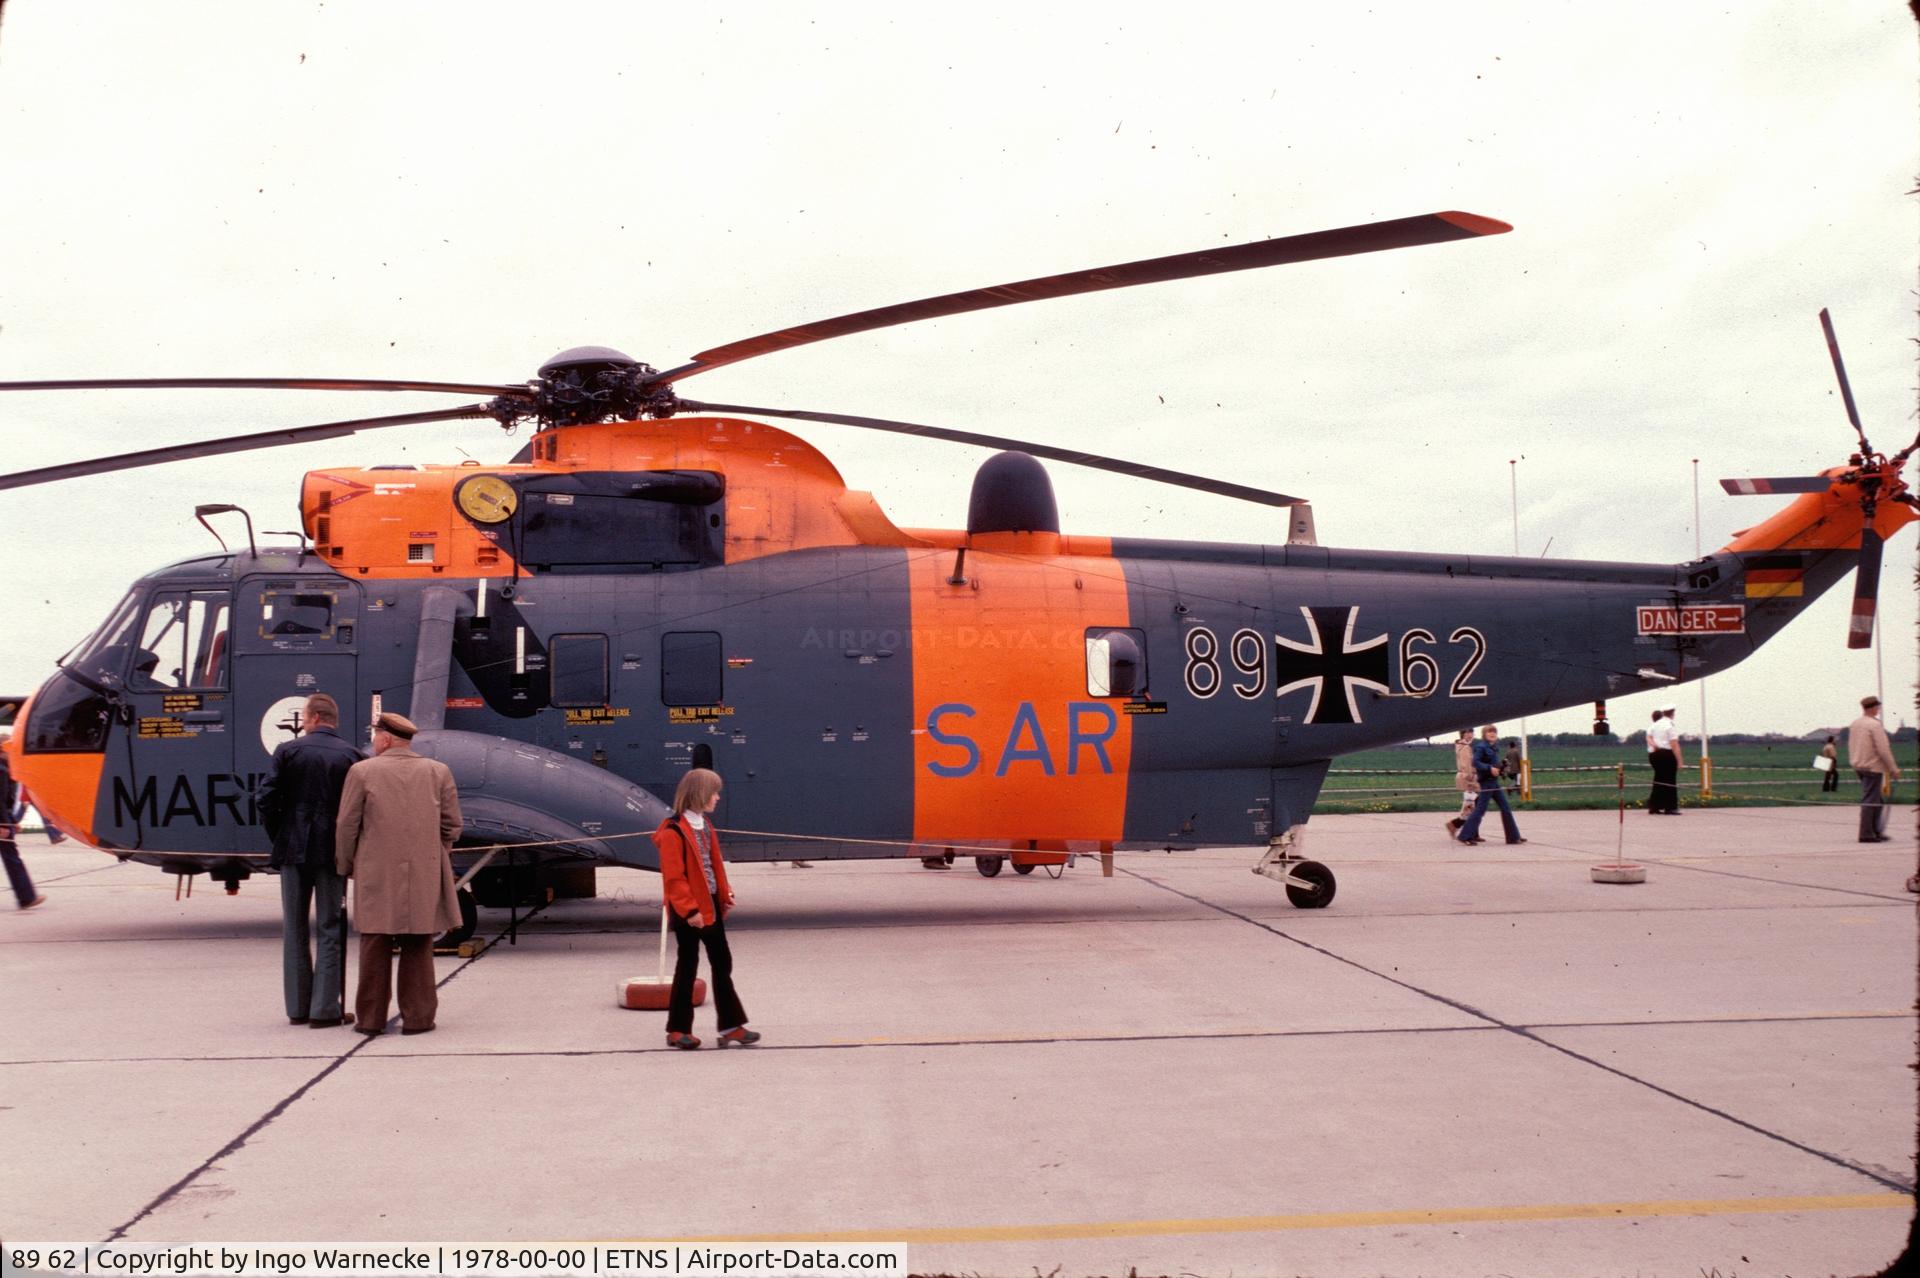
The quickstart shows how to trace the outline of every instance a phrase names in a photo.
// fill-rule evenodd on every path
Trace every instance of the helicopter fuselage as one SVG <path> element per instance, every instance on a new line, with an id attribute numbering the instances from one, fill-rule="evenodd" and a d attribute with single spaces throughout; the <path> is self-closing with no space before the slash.
<path id="1" fill-rule="evenodd" d="M 542 856 L 653 868 L 652 830 L 685 769 L 710 765 L 728 780 L 720 819 L 736 859 L 926 855 L 946 847 L 1074 850 L 1262 844 L 1307 820 L 1330 760 L 1342 754 L 1690 680 L 1740 661 L 1852 566 L 1846 501 L 1810 495 L 1705 560 L 1664 565 L 1100 538 L 1047 530 L 899 530 L 805 443 L 772 428 L 722 418 L 548 430 L 519 466 L 337 469 L 309 474 L 302 503 L 312 546 L 207 556 L 151 573 L 33 699 L 11 744 L 18 776 L 51 821 L 98 848 L 171 869 L 237 877 L 269 852 L 253 796 L 309 692 L 332 693 L 356 738 L 382 709 L 406 713 L 422 726 L 421 748 L 454 766 L 473 842 L 518 842 Z M 1891 502 L 1878 518 L 1884 536 L 1913 516 Z"/>

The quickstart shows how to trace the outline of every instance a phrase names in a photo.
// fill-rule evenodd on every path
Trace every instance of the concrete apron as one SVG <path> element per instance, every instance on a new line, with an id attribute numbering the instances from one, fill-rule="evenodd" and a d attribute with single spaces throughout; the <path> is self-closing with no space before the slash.
<path id="1" fill-rule="evenodd" d="M 907 1241 L 913 1268 L 988 1274 L 1377 1272 L 1869 1272 L 1901 1251 L 1911 1213 L 1915 1120 L 1913 831 L 1884 846 L 1854 843 L 1852 809 L 1691 811 L 1680 821 L 1629 814 L 1626 854 L 1650 868 L 1644 885 L 1595 885 L 1588 868 L 1615 852 L 1613 813 L 1522 813 L 1527 846 L 1459 848 L 1430 813 L 1317 818 L 1308 850 L 1340 875 L 1332 907 L 1301 912 L 1250 870 L 1253 849 L 1122 855 L 1110 881 L 1085 859 L 1059 879 L 924 870 L 916 860 L 740 868 L 730 928 L 742 996 L 766 1042 L 747 1051 L 667 1051 L 662 1014 L 615 1008 L 613 981 L 653 970 L 659 888 L 650 874 L 603 871 L 598 899 L 557 902 L 478 959 L 442 958 L 439 1030 L 413 1039 L 287 1026 L 279 1003 L 277 896 L 269 879 L 176 902 L 171 878 L 82 849 L 22 842 L 48 905 L 0 917 L 0 1199 L 8 1241 L 589 1240 L 697 1237 Z"/>

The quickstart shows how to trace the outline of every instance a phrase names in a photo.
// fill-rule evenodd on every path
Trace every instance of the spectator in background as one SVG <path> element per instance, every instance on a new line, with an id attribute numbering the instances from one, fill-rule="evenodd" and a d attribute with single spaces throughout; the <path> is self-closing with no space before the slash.
<path id="1" fill-rule="evenodd" d="M 10 763 L 4 750 L 0 748 L 0 858 L 20 909 L 31 909 L 44 903 L 45 897 L 38 893 L 18 852 L 15 840 L 17 830 L 16 795 L 10 772 Z M 0 731 L 0 742 L 10 735 L 10 731 Z"/>
<path id="2" fill-rule="evenodd" d="M 1865 843 L 1887 842 L 1884 788 L 1901 775 L 1886 730 L 1879 720 L 1881 702 L 1877 696 L 1869 695 L 1861 700 L 1862 714 L 1849 726 L 1849 757 L 1863 788 L 1860 804 L 1859 841 Z"/>
<path id="3" fill-rule="evenodd" d="M 1518 739 L 1509 739 L 1503 761 L 1506 783 L 1513 793 L 1518 794 L 1522 778 L 1523 762 Z"/>
<path id="4" fill-rule="evenodd" d="M 1482 730 L 1482 739 L 1472 744 L 1472 757 L 1478 794 L 1470 815 L 1457 836 L 1459 843 L 1478 844 L 1484 842 L 1479 836 L 1479 829 L 1489 801 L 1496 803 L 1500 808 L 1507 844 L 1523 844 L 1528 841 L 1521 836 L 1500 780 L 1504 767 L 1501 760 L 1497 725 L 1488 724 Z"/>
<path id="5" fill-rule="evenodd" d="M 1837 753 L 1836 736 L 1829 734 L 1819 752 L 1820 756 L 1828 761 L 1824 771 L 1821 792 L 1837 792 L 1838 784 Z"/>
<path id="6" fill-rule="evenodd" d="M 1653 722 L 1647 734 L 1647 745 L 1654 781 L 1645 807 L 1649 814 L 1680 815 L 1677 784 L 1678 771 L 1684 764 L 1674 718 L 1676 706 L 1669 704 L 1657 708 L 1653 713 Z"/>
<path id="7" fill-rule="evenodd" d="M 1455 786 L 1462 794 L 1461 806 L 1457 814 L 1445 823 L 1450 837 L 1457 837 L 1466 820 L 1472 812 L 1478 789 L 1472 757 L 1474 745 L 1471 729 L 1462 728 L 1453 744 L 1456 765 Z"/>

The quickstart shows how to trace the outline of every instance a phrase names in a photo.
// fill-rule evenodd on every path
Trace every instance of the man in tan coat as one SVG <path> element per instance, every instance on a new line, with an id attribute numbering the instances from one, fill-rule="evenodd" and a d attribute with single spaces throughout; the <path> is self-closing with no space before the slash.
<path id="1" fill-rule="evenodd" d="M 405 1035 L 432 1031 L 438 1003 L 431 949 L 433 937 L 458 925 L 461 915 L 448 853 L 463 827 L 453 775 L 444 764 L 415 753 L 410 747 L 416 726 L 398 713 L 381 714 L 373 738 L 374 755 L 349 769 L 336 822 L 336 863 L 339 873 L 353 882 L 353 916 L 362 938 L 355 1010 L 356 1030 L 371 1035 L 385 1031 L 392 991 L 392 951 L 400 949 L 398 999 Z"/>
<path id="2" fill-rule="evenodd" d="M 1861 781 L 1862 789 L 1859 830 L 1859 842 L 1888 842 L 1883 787 L 1900 774 L 1887 732 L 1878 719 L 1881 703 L 1878 697 L 1870 695 L 1862 700 L 1862 715 L 1849 726 L 1848 745 L 1850 763 Z"/>

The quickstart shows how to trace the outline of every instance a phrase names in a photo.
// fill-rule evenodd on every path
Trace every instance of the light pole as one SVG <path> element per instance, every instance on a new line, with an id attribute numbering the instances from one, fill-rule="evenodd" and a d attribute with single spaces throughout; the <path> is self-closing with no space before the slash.
<path id="1" fill-rule="evenodd" d="M 1699 696 L 1701 793 L 1703 800 L 1710 800 L 1712 796 L 1711 785 L 1712 773 L 1707 715 L 1706 681 L 1703 675 L 1698 685 Z M 1699 458 L 1692 458 L 1695 556 L 1697 562 L 1702 556 L 1702 541 L 1699 492 Z"/>
<path id="2" fill-rule="evenodd" d="M 1520 726 L 1521 772 L 1519 782 L 1523 801 L 1531 801 L 1531 776 L 1530 751 L 1527 718 L 1523 715 Z M 1517 458 L 1510 460 L 1510 496 L 1512 519 L 1513 553 L 1517 559 L 1520 554 L 1518 522 L 1517 481 Z"/>

